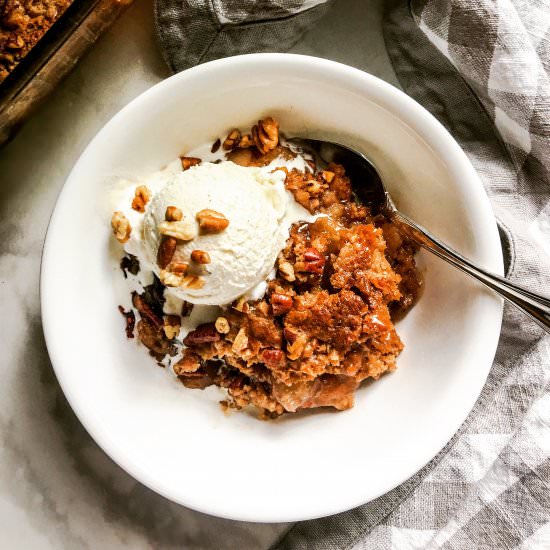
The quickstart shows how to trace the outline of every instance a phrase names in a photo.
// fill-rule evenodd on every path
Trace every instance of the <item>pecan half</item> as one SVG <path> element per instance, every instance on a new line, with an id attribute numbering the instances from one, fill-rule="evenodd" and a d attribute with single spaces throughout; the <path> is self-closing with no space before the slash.
<path id="1" fill-rule="evenodd" d="M 293 305 L 293 298 L 284 294 L 276 293 L 271 293 L 271 303 L 274 315 L 282 315 L 287 313 L 291 310 Z"/>
<path id="2" fill-rule="evenodd" d="M 115 211 L 112 216 L 111 220 L 111 224 L 115 238 L 121 243 L 124 244 L 129 240 L 132 228 L 129 221 L 124 214 L 120 211 Z"/>
<path id="3" fill-rule="evenodd" d="M 200 158 L 181 156 L 180 159 L 182 164 L 182 168 L 184 171 L 188 169 L 193 166 L 200 164 L 202 162 Z"/>
<path id="4" fill-rule="evenodd" d="M 325 258 L 316 248 L 310 248 L 305 251 L 304 255 L 305 271 L 317 274 L 322 274 L 324 268 L 325 262 Z"/>
<path id="5" fill-rule="evenodd" d="M 200 325 L 194 330 L 188 333 L 183 342 L 186 346 L 190 346 L 190 347 L 208 343 L 216 342 L 220 340 L 220 334 L 216 330 L 214 323 L 207 323 Z"/>
<path id="6" fill-rule="evenodd" d="M 150 201 L 152 194 L 146 185 L 141 185 L 136 187 L 134 197 L 131 205 L 133 209 L 141 213 L 145 213 L 145 205 Z"/>
<path id="7" fill-rule="evenodd" d="M 235 129 L 231 130 L 227 136 L 223 143 L 223 149 L 228 151 L 234 148 L 239 142 L 241 138 L 241 134 L 239 130 L 235 128 Z"/>
<path id="8" fill-rule="evenodd" d="M 201 250 L 193 250 L 191 253 L 191 260 L 199 264 L 206 265 L 204 264 L 209 264 L 211 261 L 210 255 L 205 251 Z"/>
<path id="9" fill-rule="evenodd" d="M 161 241 L 158 249 L 157 256 L 157 263 L 161 269 L 165 269 L 170 263 L 174 255 L 176 249 L 177 243 L 177 238 L 170 236 L 165 236 Z"/>
<path id="10" fill-rule="evenodd" d="M 197 213 L 196 218 L 203 233 L 218 233 L 226 229 L 229 224 L 229 220 L 222 214 L 214 210 L 208 209 L 203 209 Z"/>
<path id="11" fill-rule="evenodd" d="M 175 206 L 168 206 L 166 209 L 165 216 L 165 220 L 168 221 L 181 221 L 183 218 L 183 214 L 181 210 Z"/>

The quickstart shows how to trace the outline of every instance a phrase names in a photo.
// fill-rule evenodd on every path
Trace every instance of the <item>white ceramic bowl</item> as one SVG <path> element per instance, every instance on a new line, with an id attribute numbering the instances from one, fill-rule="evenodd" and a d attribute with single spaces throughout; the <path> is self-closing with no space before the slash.
<path id="1" fill-rule="evenodd" d="M 417 305 L 397 327 L 407 347 L 398 360 L 399 370 L 358 391 L 355 408 L 345 412 L 290 415 L 273 422 L 262 422 L 247 414 L 224 415 L 217 405 L 217 391 L 187 390 L 150 359 L 134 342 L 126 340 L 117 304 L 128 299 L 115 293 L 120 274 L 109 252 L 111 240 L 109 217 L 102 204 L 109 176 L 119 173 L 141 174 L 156 170 L 194 146 L 207 142 L 236 125 L 249 125 L 263 115 L 273 114 L 288 134 L 331 137 L 360 147 L 374 160 L 400 208 L 470 258 L 499 274 L 502 270 L 502 259 L 495 219 L 479 178 L 459 146 L 433 117 L 405 94 L 371 75 L 337 63 L 309 57 L 280 54 L 262 54 L 230 58 L 204 64 L 174 76 L 148 90 L 122 110 L 94 138 L 70 173 L 52 217 L 44 250 L 41 285 L 42 315 L 48 349 L 59 381 L 76 414 L 95 440 L 117 463 L 145 485 L 177 502 L 203 512 L 234 519 L 271 522 L 307 519 L 344 511 L 378 497 L 407 479 L 434 457 L 460 426 L 480 393 L 494 356 L 501 324 L 501 303 L 495 296 L 438 260 L 421 253 L 419 259 L 425 271 L 425 293 Z"/>

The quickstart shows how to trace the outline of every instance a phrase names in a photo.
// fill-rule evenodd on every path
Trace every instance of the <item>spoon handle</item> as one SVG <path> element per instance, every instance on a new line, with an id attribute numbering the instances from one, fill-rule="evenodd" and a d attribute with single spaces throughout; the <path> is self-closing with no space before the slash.
<path id="1" fill-rule="evenodd" d="M 407 233 L 421 246 L 479 281 L 510 302 L 542 327 L 550 335 L 550 298 L 539 295 L 512 283 L 505 278 L 487 271 L 466 258 L 445 244 L 422 227 L 400 212 L 393 211 L 393 219 L 407 226 Z"/>

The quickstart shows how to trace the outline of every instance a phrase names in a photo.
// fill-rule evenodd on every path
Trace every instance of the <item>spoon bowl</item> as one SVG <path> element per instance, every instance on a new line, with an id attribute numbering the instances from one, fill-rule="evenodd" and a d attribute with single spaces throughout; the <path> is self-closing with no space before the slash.
<path id="1" fill-rule="evenodd" d="M 382 213 L 397 223 L 402 231 L 420 246 L 481 282 L 518 308 L 540 326 L 545 331 L 550 334 L 550 298 L 532 292 L 511 282 L 505 278 L 488 271 L 463 256 L 397 209 L 388 192 L 375 166 L 364 153 L 339 143 L 296 137 L 287 139 L 288 142 L 315 156 L 317 162 L 326 163 L 333 162 L 343 165 L 351 180 L 354 192 L 361 202 L 370 208 L 372 214 Z"/>
<path id="2" fill-rule="evenodd" d="M 288 138 L 287 142 L 313 155 L 318 165 L 322 165 L 334 162 L 345 167 L 346 173 L 353 183 L 362 182 L 354 186 L 354 192 L 362 203 L 368 206 L 373 214 L 377 214 L 382 211 L 394 208 L 390 197 L 374 164 L 362 153 L 344 145 L 337 143 L 311 139 L 299 138 Z"/>

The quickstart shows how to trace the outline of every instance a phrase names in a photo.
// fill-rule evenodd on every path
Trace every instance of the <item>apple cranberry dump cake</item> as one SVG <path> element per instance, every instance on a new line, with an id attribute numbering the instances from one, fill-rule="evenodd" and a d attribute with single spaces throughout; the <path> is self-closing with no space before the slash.
<path id="1" fill-rule="evenodd" d="M 0 82 L 2 82 L 21 60 L 38 42 L 49 29 L 60 17 L 73 0 L 0 0 Z"/>
<path id="2" fill-rule="evenodd" d="M 205 152 L 195 152 L 144 182 L 128 184 L 129 193 L 111 219 L 114 233 L 127 252 L 121 263 L 125 276 L 133 280 L 132 307 L 125 311 L 127 337 L 136 336 L 161 366 L 169 366 L 187 388 L 204 388 L 215 385 L 226 389 L 225 407 L 239 409 L 253 404 L 264 419 L 318 406 L 343 410 L 353 406 L 354 393 L 362 381 L 394 370 L 403 345 L 392 321 L 415 303 L 421 284 L 414 260 L 415 246 L 381 215 L 374 216 L 354 199 L 350 181 L 341 165 L 318 166 L 306 152 L 293 150 L 280 138 L 277 121 L 269 117 L 259 121 L 247 135 L 235 129 Z"/>

